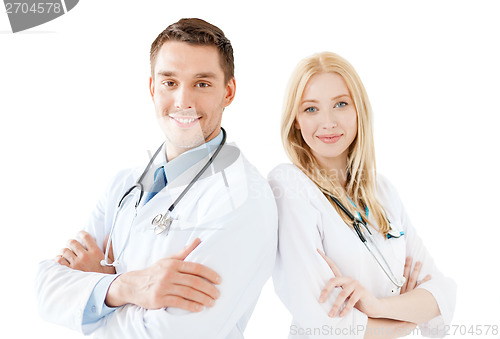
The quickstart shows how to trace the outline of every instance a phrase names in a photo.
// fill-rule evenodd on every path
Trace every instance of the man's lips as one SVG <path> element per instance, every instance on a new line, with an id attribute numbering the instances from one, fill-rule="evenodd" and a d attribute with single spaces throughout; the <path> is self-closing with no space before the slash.
<path id="1" fill-rule="evenodd" d="M 188 128 L 193 126 L 197 124 L 201 117 L 193 116 L 181 116 L 173 115 L 174 114 L 168 116 L 173 120 L 176 125 L 182 128 Z"/>

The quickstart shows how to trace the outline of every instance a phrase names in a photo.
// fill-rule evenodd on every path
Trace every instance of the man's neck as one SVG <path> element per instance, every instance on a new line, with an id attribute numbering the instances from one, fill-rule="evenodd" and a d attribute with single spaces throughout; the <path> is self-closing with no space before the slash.
<path id="1" fill-rule="evenodd" d="M 190 150 L 198 147 L 209 142 L 218 136 L 221 131 L 220 127 L 214 130 L 203 142 L 197 145 L 195 145 L 191 147 L 178 147 L 169 142 L 167 138 L 166 143 L 166 155 L 167 161 L 171 161 L 182 154 Z"/>

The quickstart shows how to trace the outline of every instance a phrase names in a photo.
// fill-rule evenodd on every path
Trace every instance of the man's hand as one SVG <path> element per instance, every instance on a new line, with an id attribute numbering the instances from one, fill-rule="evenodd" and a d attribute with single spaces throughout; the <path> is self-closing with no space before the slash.
<path id="1" fill-rule="evenodd" d="M 203 265 L 183 260 L 202 242 L 197 238 L 194 242 L 172 257 L 161 259 L 151 266 L 143 270 L 128 272 L 121 275 L 110 285 L 105 302 L 109 307 L 117 307 L 130 303 L 148 309 L 158 309 L 166 307 L 175 307 L 194 312 L 203 311 L 203 306 L 212 307 L 221 292 L 213 285 L 221 283 L 221 277 L 214 271 Z"/>
<path id="2" fill-rule="evenodd" d="M 418 277 L 422 266 L 421 262 L 417 261 L 414 267 L 413 272 L 410 273 L 413 260 L 412 257 L 407 257 L 405 262 L 404 271 L 405 283 L 401 288 L 400 295 L 411 291 L 417 288 L 421 284 L 431 279 L 431 277 L 428 273 L 420 282 L 417 282 Z"/>
<path id="3" fill-rule="evenodd" d="M 101 266 L 100 262 L 104 259 L 105 255 L 100 249 L 93 238 L 89 233 L 83 231 L 79 231 L 78 236 L 81 240 L 82 238 L 83 246 L 79 241 L 72 239 L 68 241 L 68 247 L 63 249 L 60 256 L 59 254 L 54 260 L 60 264 L 76 270 L 87 272 L 95 272 L 99 273 L 116 274 L 114 266 L 106 267 Z M 110 255 L 107 262 L 113 262 L 113 257 L 111 247 L 110 250 Z M 108 239 L 109 235 L 106 239 L 105 244 Z"/>

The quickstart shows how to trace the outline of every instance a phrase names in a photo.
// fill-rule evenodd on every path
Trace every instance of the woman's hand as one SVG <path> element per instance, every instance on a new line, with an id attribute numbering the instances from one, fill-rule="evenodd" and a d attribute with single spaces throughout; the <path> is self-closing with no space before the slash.
<path id="1" fill-rule="evenodd" d="M 323 257 L 330 267 L 335 276 L 335 278 L 330 279 L 321 293 L 319 301 L 320 303 L 324 302 L 335 287 L 341 287 L 342 289 L 334 303 L 328 315 L 330 317 L 334 317 L 345 302 L 345 307 L 340 312 L 339 316 L 342 317 L 348 314 L 352 310 L 353 306 L 370 317 L 374 318 L 379 316 L 381 305 L 380 300 L 375 297 L 358 281 L 350 277 L 343 276 L 332 260 L 318 249 L 319 254 Z"/>
<path id="2" fill-rule="evenodd" d="M 412 257 L 407 257 L 405 262 L 404 271 L 405 283 L 401 288 L 400 295 L 411 291 L 415 289 L 420 285 L 425 282 L 430 280 L 432 278 L 429 274 L 424 277 L 421 281 L 417 283 L 417 280 L 422 266 L 421 262 L 417 261 L 414 267 L 413 272 L 410 273 L 413 260 Z"/>

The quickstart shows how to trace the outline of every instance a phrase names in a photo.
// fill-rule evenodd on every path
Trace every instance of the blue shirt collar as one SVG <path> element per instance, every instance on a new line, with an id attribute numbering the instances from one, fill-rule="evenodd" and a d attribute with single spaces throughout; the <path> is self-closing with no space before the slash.
<path id="1" fill-rule="evenodd" d="M 223 137 L 222 129 L 215 138 L 192 149 L 186 151 L 170 161 L 167 160 L 166 153 L 166 145 L 165 143 L 162 150 L 158 157 L 159 162 L 157 167 L 164 166 L 167 182 L 171 182 L 184 172 L 207 156 L 219 146 Z"/>

